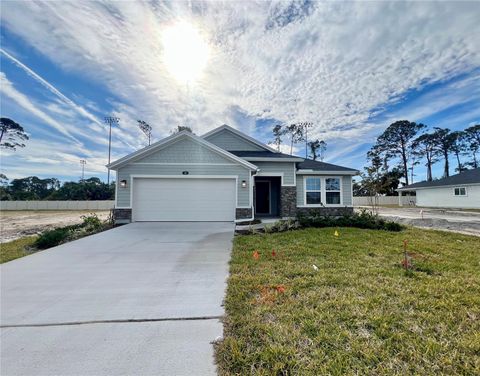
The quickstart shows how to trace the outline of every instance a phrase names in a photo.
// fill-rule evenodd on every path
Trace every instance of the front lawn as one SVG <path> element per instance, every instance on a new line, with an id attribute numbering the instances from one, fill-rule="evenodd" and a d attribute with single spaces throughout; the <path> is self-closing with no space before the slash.
<path id="1" fill-rule="evenodd" d="M 216 345 L 216 353 L 220 374 L 229 375 L 259 374 L 264 375 L 315 375 L 416 374 L 427 375 L 450 374 L 480 374 L 480 238 L 451 233 L 413 229 L 395 233 L 391 232 L 340 227 L 338 237 L 334 236 L 335 228 L 309 229 L 281 233 L 235 237 L 227 295 L 224 340 Z M 407 273 L 401 268 L 403 239 L 407 239 L 416 271 Z"/>
<path id="2" fill-rule="evenodd" d="M 26 256 L 36 251 L 37 250 L 32 247 L 38 237 L 36 236 L 28 236 L 8 242 L 0 244 L 0 264 L 22 257 Z"/>

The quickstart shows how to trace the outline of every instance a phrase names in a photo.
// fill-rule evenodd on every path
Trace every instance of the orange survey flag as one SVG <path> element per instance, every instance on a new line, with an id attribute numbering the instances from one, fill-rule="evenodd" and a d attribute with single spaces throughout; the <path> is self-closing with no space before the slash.
<path id="1" fill-rule="evenodd" d="M 259 258 L 259 252 L 257 251 L 256 250 L 253 254 L 253 258 L 256 260 L 260 259 Z"/>

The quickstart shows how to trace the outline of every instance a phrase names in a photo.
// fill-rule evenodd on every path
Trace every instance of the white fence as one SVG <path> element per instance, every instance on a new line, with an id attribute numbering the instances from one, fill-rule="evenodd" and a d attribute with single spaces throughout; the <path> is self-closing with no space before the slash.
<path id="1" fill-rule="evenodd" d="M 0 209 L 5 211 L 10 210 L 111 210 L 114 206 L 114 200 L 100 200 L 98 201 L 0 201 Z"/>
<path id="2" fill-rule="evenodd" d="M 376 196 L 377 201 L 377 205 L 399 205 L 399 196 Z M 359 197 L 353 197 L 353 206 L 371 206 L 373 201 L 376 198 L 365 196 Z M 416 196 L 401 196 L 401 206 L 415 206 L 416 200 Z"/>

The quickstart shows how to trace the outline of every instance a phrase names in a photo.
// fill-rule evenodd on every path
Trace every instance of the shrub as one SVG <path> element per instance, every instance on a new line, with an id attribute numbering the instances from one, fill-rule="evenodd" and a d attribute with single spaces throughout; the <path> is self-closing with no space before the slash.
<path id="1" fill-rule="evenodd" d="M 320 215 L 316 213 L 311 213 L 307 215 L 299 215 L 297 219 L 301 227 L 353 227 L 367 229 L 374 229 L 390 231 L 401 231 L 404 227 L 398 223 L 386 220 L 366 210 L 363 210 L 359 213 L 355 213 L 351 215 L 336 217 L 325 215 Z"/>
<path id="2" fill-rule="evenodd" d="M 39 249 L 44 249 L 53 247 L 68 241 L 80 238 L 84 236 L 90 235 L 108 228 L 109 225 L 101 221 L 95 213 L 90 213 L 92 214 L 81 216 L 83 221 L 81 224 L 62 227 L 51 230 L 44 231 L 37 239 L 33 246 Z"/>
<path id="3" fill-rule="evenodd" d="M 82 215 L 81 218 L 84 222 L 80 225 L 85 228 L 87 232 L 94 231 L 101 229 L 103 227 L 103 223 L 102 222 L 95 213 L 91 213 L 88 215 Z"/>
<path id="4" fill-rule="evenodd" d="M 45 249 L 53 247 L 58 245 L 66 241 L 70 236 L 75 229 L 80 226 L 69 226 L 50 230 L 44 231 L 37 239 L 34 244 L 35 247 L 39 249 Z"/>

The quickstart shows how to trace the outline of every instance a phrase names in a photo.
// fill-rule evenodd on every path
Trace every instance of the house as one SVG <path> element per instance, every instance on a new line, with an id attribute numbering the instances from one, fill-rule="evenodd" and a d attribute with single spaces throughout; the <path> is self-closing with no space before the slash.
<path id="1" fill-rule="evenodd" d="M 461 208 L 480 208 L 480 167 L 476 169 L 468 170 L 452 176 L 436 180 L 419 182 L 398 189 L 400 197 L 403 192 L 415 191 L 416 193 L 416 205 L 423 207 Z"/>
<path id="2" fill-rule="evenodd" d="M 114 216 L 117 223 L 136 221 L 230 221 L 251 220 L 258 217 L 292 217 L 301 212 L 313 211 L 333 215 L 352 213 L 352 176 L 358 173 L 353 169 L 284 154 L 227 125 L 223 125 L 200 137 L 186 131 L 175 134 L 113 162 L 108 167 L 117 173 Z"/>

